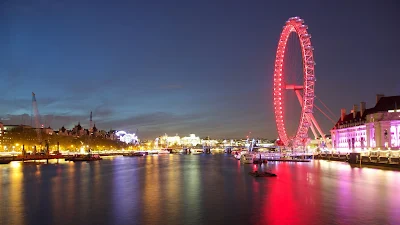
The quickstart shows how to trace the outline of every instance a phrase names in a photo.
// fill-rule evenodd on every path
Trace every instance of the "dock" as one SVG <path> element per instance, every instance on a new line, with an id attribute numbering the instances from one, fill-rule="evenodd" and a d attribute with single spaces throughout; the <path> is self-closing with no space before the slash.
<path id="1" fill-rule="evenodd" d="M 268 159 L 268 161 L 272 161 L 283 162 L 311 162 L 311 160 L 307 159 Z"/>

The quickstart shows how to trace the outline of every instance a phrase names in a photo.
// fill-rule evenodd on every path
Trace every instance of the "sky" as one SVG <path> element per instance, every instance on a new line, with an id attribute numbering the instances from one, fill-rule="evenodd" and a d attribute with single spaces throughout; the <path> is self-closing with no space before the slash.
<path id="1" fill-rule="evenodd" d="M 88 127 L 90 111 L 93 111 L 93 120 L 98 128 L 137 132 L 140 138 L 153 138 L 164 134 L 184 136 L 193 133 L 202 137 L 221 138 L 243 138 L 247 135 L 272 139 L 277 137 L 272 101 L 273 67 L 278 40 L 283 26 L 289 17 L 300 16 L 308 26 L 314 48 L 316 84 L 315 93 L 331 110 L 337 121 L 342 107 L 349 112 L 353 105 L 363 101 L 367 101 L 367 107 L 374 107 L 376 94 L 400 95 L 399 54 L 400 46 L 397 13 L 400 7 L 395 0 L 367 1 L 286 1 L 186 0 L 178 1 L 172 0 L 114 1 L 96 0 L 0 0 L 0 120 L 5 124 L 31 124 L 32 104 L 31 92 L 35 92 L 42 124 L 57 129 L 63 126 L 70 129 L 79 122 L 84 126 Z M 330 120 L 316 112 L 315 116 L 326 134 L 334 126 Z M 296 114 L 287 126 L 288 130 L 295 130 L 298 124 Z M 294 96 L 285 103 L 290 106 L 298 103 Z"/>

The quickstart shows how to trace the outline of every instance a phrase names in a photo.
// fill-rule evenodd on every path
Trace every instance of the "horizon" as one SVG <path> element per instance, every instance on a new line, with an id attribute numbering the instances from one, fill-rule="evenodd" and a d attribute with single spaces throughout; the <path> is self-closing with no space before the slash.
<path id="1" fill-rule="evenodd" d="M 76 125 L 80 124 L 84 130 L 88 130 L 89 128 L 89 124 L 91 123 L 81 123 L 79 120 L 77 123 L 69 127 L 64 126 L 58 127 L 52 127 L 48 124 L 47 126 L 43 124 L 43 127 L 38 128 L 41 129 L 45 129 L 50 128 L 54 131 L 58 131 L 63 127 L 67 130 L 72 130 Z M 6 123 L 7 120 L 2 120 L 0 123 L 1 123 L 6 126 L 29 126 L 35 129 L 37 128 L 33 125 L 35 124 L 19 123 Z M 222 136 L 217 138 L 212 137 L 207 135 L 205 136 L 196 136 L 201 139 L 207 138 L 211 138 L 220 140 L 220 139 L 241 140 L 246 139 L 246 137 L 241 137 L 243 138 L 237 137 L 223 138 Z M 170 136 L 174 136 L 187 137 L 191 135 L 191 134 L 195 134 L 196 135 L 196 132 L 190 132 L 186 134 L 182 134 L 176 133 L 173 135 L 166 135 Z M 262 137 L 248 137 L 251 139 L 257 139 L 274 140 L 277 138 L 273 139 Z M 143 139 L 144 140 L 151 140 L 165 135 L 165 134 L 161 134 L 159 135 L 154 137 L 148 138 Z M 108 132 L 113 131 L 119 131 L 121 130 L 117 130 L 110 128 L 112 129 L 99 129 L 100 131 L 104 131 Z M 31 118 L 31 115 L 25 114 L 19 116 L 26 116 L 30 118 Z M 133 133 L 136 134 L 134 131 L 130 132 L 130 131 L 126 133 Z M 139 139 L 142 139 L 140 136 Z M 22 118 L 21 121 L 23 121 Z"/>

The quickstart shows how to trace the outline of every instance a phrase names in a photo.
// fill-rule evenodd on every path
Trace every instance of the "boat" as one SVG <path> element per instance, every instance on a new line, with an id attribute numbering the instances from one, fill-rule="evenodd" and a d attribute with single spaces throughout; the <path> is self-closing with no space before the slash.
<path id="1" fill-rule="evenodd" d="M 23 162 L 25 166 L 26 165 L 37 165 L 46 164 L 46 162 L 41 160 L 39 161 L 40 160 L 36 161 L 37 160 L 33 161 L 25 161 Z"/>
<path id="2" fill-rule="evenodd" d="M 191 149 L 191 154 L 200 154 L 204 153 L 204 150 L 202 149 Z"/>
<path id="3" fill-rule="evenodd" d="M 0 157 L 0 164 L 7 164 L 11 162 L 13 158 L 11 157 Z"/>
<path id="4" fill-rule="evenodd" d="M 268 162 L 267 158 L 265 154 L 258 153 L 254 153 L 253 162 L 253 163 L 257 164 L 258 163 L 266 163 Z"/>
<path id="5" fill-rule="evenodd" d="M 181 154 L 187 152 L 183 149 L 172 149 L 171 153 Z"/>
<path id="6" fill-rule="evenodd" d="M 144 156 L 144 154 L 140 152 L 133 152 L 129 153 L 123 154 L 123 156 L 130 157 L 139 157 Z"/>
<path id="7" fill-rule="evenodd" d="M 224 149 L 220 148 L 212 148 L 211 151 L 213 153 L 223 153 L 224 151 Z"/>
<path id="8" fill-rule="evenodd" d="M 69 161 L 75 162 L 84 161 L 95 161 L 102 160 L 102 159 L 98 154 L 94 155 L 88 154 L 90 155 L 80 156 L 74 157 L 69 159 Z"/>
<path id="9" fill-rule="evenodd" d="M 158 154 L 158 150 L 148 150 L 147 153 L 149 155 L 151 155 Z"/>
<path id="10" fill-rule="evenodd" d="M 165 148 L 167 149 L 162 149 L 158 150 L 158 154 L 171 154 L 169 153 L 173 150 L 171 149 L 169 149 Z"/>
<path id="11" fill-rule="evenodd" d="M 232 153 L 231 153 L 235 159 L 240 160 L 241 154 L 239 151 L 232 151 Z"/>
<path id="12" fill-rule="evenodd" d="M 268 172 L 261 172 L 255 171 L 253 172 L 249 172 L 249 176 L 250 175 L 254 177 L 275 177 L 278 175 Z"/>
<path id="13" fill-rule="evenodd" d="M 246 154 L 242 154 L 240 158 L 241 163 L 244 163 L 253 164 L 254 155 L 253 154 L 245 153 Z"/>
<path id="14" fill-rule="evenodd" d="M 79 155 L 66 155 L 68 156 L 64 156 L 64 160 L 67 161 L 71 161 L 69 160 L 76 157 Z"/>

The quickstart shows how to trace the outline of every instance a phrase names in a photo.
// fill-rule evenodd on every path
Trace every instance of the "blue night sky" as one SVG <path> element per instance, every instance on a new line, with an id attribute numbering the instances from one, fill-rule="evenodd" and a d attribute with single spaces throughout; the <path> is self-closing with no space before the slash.
<path id="1" fill-rule="evenodd" d="M 309 27 L 315 52 L 317 85 L 315 94 L 332 109 L 338 119 L 341 108 L 346 108 L 348 113 L 353 105 L 366 100 L 368 108 L 375 105 L 375 94 L 400 95 L 399 31 L 397 15 L 399 7 L 396 1 L 280 1 L 188 0 L 179 1 L 165 0 L 154 1 L 46 0 L 1 0 L 0 5 L 0 71 L 1 81 L 0 110 L 1 122 L 8 124 L 32 123 L 29 116 L 32 112 L 31 91 L 36 93 L 42 123 L 57 129 L 63 125 L 70 128 L 79 121 L 87 127 L 91 110 L 97 127 L 103 129 L 122 129 L 133 132 L 138 129 L 141 138 L 153 138 L 164 133 L 184 135 L 192 133 L 213 138 L 228 137 L 245 137 L 250 130 L 254 137 L 277 138 L 272 102 L 272 86 L 273 66 L 277 44 L 282 27 L 289 17 L 300 16 Z M 316 116 L 327 134 L 332 126 L 330 121 L 316 112 Z M 289 129 L 297 126 L 297 118 L 287 125 Z M 287 104 L 298 104 L 294 96 Z"/>

